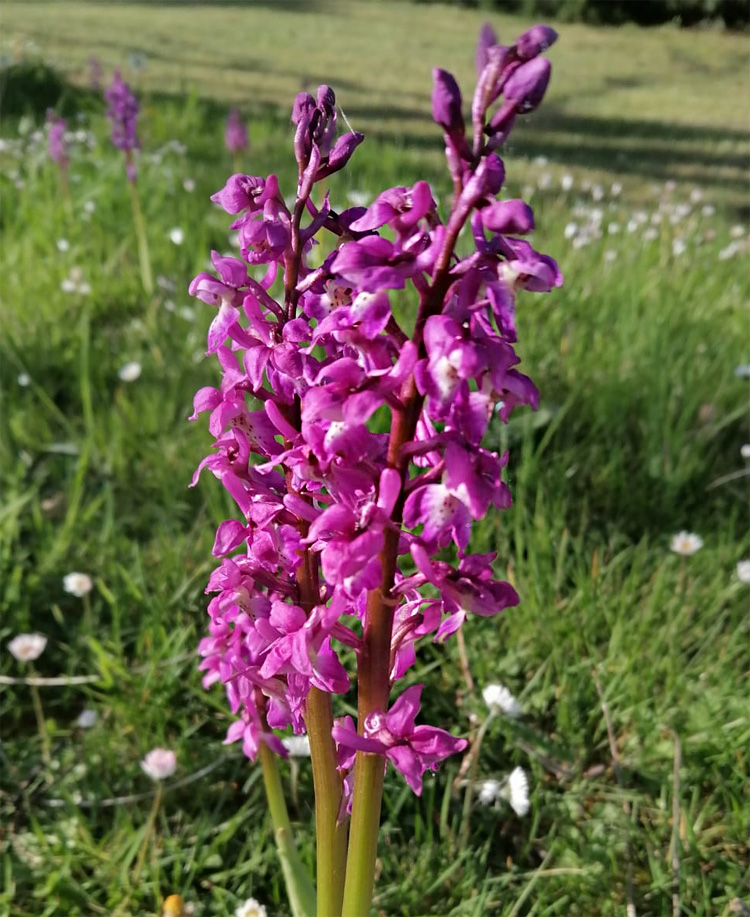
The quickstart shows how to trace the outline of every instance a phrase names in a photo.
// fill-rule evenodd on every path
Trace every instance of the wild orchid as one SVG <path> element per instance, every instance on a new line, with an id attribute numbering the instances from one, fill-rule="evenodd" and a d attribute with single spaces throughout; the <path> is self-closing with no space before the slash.
<path id="1" fill-rule="evenodd" d="M 146 293 L 150 295 L 153 291 L 153 283 L 148 241 L 136 184 L 137 173 L 134 152 L 140 148 L 140 141 L 137 134 L 137 125 L 140 109 L 138 101 L 128 84 L 122 79 L 119 69 L 114 72 L 112 84 L 104 94 L 108 107 L 106 113 L 111 125 L 111 141 L 114 147 L 124 152 L 126 169 L 137 239 L 142 282 Z"/>
<path id="2" fill-rule="evenodd" d="M 199 273 L 189 291 L 216 310 L 208 332 L 208 354 L 215 354 L 223 371 L 221 384 L 197 392 L 192 419 L 207 411 L 215 448 L 195 472 L 210 469 L 237 503 L 238 516 L 219 525 L 212 553 L 220 560 L 208 583 L 209 634 L 200 644 L 205 687 L 222 682 L 236 720 L 229 729 L 226 742 L 241 741 L 248 758 L 260 757 L 294 914 L 355 915 L 370 913 L 384 774 L 390 763 L 419 795 L 424 775 L 468 744 L 440 727 L 420 723 L 421 686 L 410 678 L 420 641 L 446 642 L 467 622 L 497 614 L 520 601 L 513 587 L 492 577 L 495 554 L 471 554 L 471 525 L 492 510 L 509 506 L 511 493 L 501 477 L 508 458 L 481 445 L 495 415 L 505 423 L 516 406 L 538 406 L 537 387 L 517 369 L 515 312 L 519 291 L 547 292 L 563 283 L 556 262 L 520 238 L 533 230 L 533 212 L 522 200 L 498 200 L 506 172 L 499 151 L 518 118 L 542 102 L 551 67 L 540 55 L 557 37 L 552 28 L 536 26 L 505 47 L 485 25 L 477 48 L 478 79 L 467 127 L 459 88 L 451 73 L 434 70 L 433 119 L 442 127 L 453 188 L 452 206 L 444 219 L 427 181 L 385 190 L 369 207 L 335 210 L 328 197 L 314 204 L 314 186 L 344 167 L 364 137 L 353 130 L 337 138 L 336 99 L 330 86 L 296 96 L 292 115 L 298 182 L 295 203 L 288 206 L 274 174 L 265 178 L 234 174 L 212 200 L 233 216 L 242 258 L 211 254 L 216 273 Z M 288 753 L 281 734 L 308 735 L 316 795 L 317 903 L 293 845 L 275 759 Z M 333 699 L 356 688 L 358 721 L 336 717 Z M 413 309 L 403 321 L 392 312 L 392 292 L 406 290 Z M 473 248 L 461 255 L 456 244 L 465 227 Z M 334 240 L 331 254 L 315 258 L 324 237 Z"/>

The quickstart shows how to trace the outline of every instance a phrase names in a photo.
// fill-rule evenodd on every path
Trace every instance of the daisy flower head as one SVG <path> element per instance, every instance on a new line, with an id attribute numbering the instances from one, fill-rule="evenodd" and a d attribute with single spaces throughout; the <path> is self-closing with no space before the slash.
<path id="1" fill-rule="evenodd" d="M 670 544 L 670 550 L 675 553 L 681 556 L 690 556 L 694 554 L 703 547 L 703 540 L 699 535 L 685 531 L 681 531 L 672 537 Z"/>
<path id="2" fill-rule="evenodd" d="M 291 757 L 311 757 L 309 736 L 305 734 L 303 735 L 293 735 L 282 739 L 282 743 Z"/>
<path id="3" fill-rule="evenodd" d="M 90 593 L 93 587 L 93 582 L 90 576 L 84 573 L 76 572 L 72 572 L 63 577 L 63 588 L 65 592 L 80 598 Z"/>
<path id="4" fill-rule="evenodd" d="M 501 790 L 501 785 L 499 781 L 493 779 L 489 779 L 482 782 L 479 786 L 479 801 L 481 805 L 487 806 L 495 802 L 499 795 Z"/>
<path id="5" fill-rule="evenodd" d="M 492 714 L 502 714 L 514 719 L 520 718 L 522 711 L 520 705 L 508 688 L 503 685 L 497 684 L 490 684 L 483 689 L 482 694 L 484 700 L 489 709 Z"/>
<path id="6" fill-rule="evenodd" d="M 141 364 L 136 361 L 130 361 L 123 365 L 118 372 L 118 375 L 121 381 L 128 382 L 136 381 L 140 377 L 142 370 Z"/>
<path id="7" fill-rule="evenodd" d="M 530 807 L 529 796 L 529 788 L 528 779 L 524 770 L 519 766 L 514 769 L 508 778 L 506 790 L 508 802 L 519 817 L 525 816 L 528 812 Z"/>
<path id="8" fill-rule="evenodd" d="M 237 907 L 235 911 L 235 917 L 267 917 L 267 909 L 254 898 L 249 898 Z"/>
<path id="9" fill-rule="evenodd" d="M 20 662 L 31 662 L 37 659 L 43 652 L 47 643 L 47 637 L 37 633 L 30 634 L 20 634 L 7 643 L 7 648 L 12 655 Z"/>
<path id="10" fill-rule="evenodd" d="M 176 755 L 174 751 L 161 748 L 155 748 L 147 754 L 141 762 L 141 768 L 145 774 L 155 781 L 160 781 L 173 775 L 176 769 Z"/>

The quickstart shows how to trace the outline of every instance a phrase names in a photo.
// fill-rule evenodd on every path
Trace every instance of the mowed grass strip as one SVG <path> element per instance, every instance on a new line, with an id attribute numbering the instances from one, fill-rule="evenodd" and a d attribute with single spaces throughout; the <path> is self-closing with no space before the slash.
<path id="1" fill-rule="evenodd" d="M 437 64 L 460 73 L 468 97 L 477 14 L 443 7 L 344 5 L 338 9 L 179 7 L 5 4 L 4 29 L 18 35 L 33 26 L 41 52 L 79 68 L 90 52 L 126 67 L 125 52 L 144 47 L 148 66 L 134 76 L 145 106 L 139 184 L 159 287 L 152 301 L 142 295 L 124 169 L 96 104 L 79 128 L 93 131 L 94 149 L 74 148 L 71 167 L 72 215 L 60 201 L 57 174 L 27 137 L 18 158 L 3 152 L 0 377 L 0 645 L 20 631 L 39 630 L 51 639 L 36 667 L 42 676 L 98 676 L 93 684 L 40 689 L 53 755 L 52 782 L 46 780 L 28 686 L 2 683 L 2 914 L 112 914 L 129 895 L 129 913 L 158 913 L 163 896 L 180 891 L 203 914 L 229 915 L 252 894 L 277 914 L 288 913 L 257 768 L 221 742 L 231 718 L 220 690 L 203 691 L 193 652 L 206 627 L 204 594 L 215 525 L 235 511 L 210 475 L 189 491 L 193 470 L 210 445 L 204 423 L 188 424 L 193 391 L 219 377 L 202 355 L 211 308 L 188 300 L 186 286 L 213 248 L 229 253 L 228 219 L 206 200 L 232 169 L 221 138 L 228 102 L 243 101 L 253 117 L 248 172 L 276 171 L 287 194 L 296 180 L 287 110 L 302 80 L 330 80 L 347 115 L 351 104 L 372 112 L 373 133 L 331 188 L 333 201 L 428 176 L 442 203 L 451 188 L 439 165 L 440 138 L 429 125 L 429 68 Z M 542 392 L 542 410 L 493 427 L 491 448 L 510 448 L 514 508 L 482 522 L 472 546 L 498 552 L 497 572 L 515 582 L 523 603 L 496 620 L 472 619 L 466 630 L 474 693 L 462 683 L 455 646 L 424 646 L 413 680 L 425 683 L 425 720 L 464 734 L 486 714 L 480 692 L 487 683 L 503 682 L 519 697 L 524 717 L 493 722 L 483 745 L 478 776 L 499 780 L 518 764 L 530 773 L 532 812 L 520 820 L 506 807 L 473 807 L 469 846 L 460 844 L 463 788 L 451 793 L 460 762 L 447 764 L 416 800 L 397 776 L 389 776 L 376 913 L 400 915 L 622 914 L 629 858 L 638 914 L 672 914 L 674 837 L 680 847 L 679 892 L 685 914 L 724 915 L 748 884 L 748 589 L 736 577 L 735 563 L 750 554 L 743 442 L 747 442 L 748 380 L 734 374 L 748 359 L 748 280 L 735 202 L 709 181 L 674 189 L 617 161 L 597 160 L 594 182 L 609 169 L 624 186 L 619 194 L 605 183 L 597 201 L 583 153 L 569 165 L 550 145 L 548 164 L 509 162 L 509 197 L 530 192 L 537 217 L 536 246 L 558 258 L 567 276 L 564 290 L 519 301 L 519 353 Z M 663 64 L 658 42 L 675 43 L 719 71 L 729 61 L 718 49 L 738 47 L 735 35 L 565 28 L 553 52 L 555 91 L 581 114 L 587 76 L 574 48 L 632 73 Z M 696 100 L 679 108 L 680 129 L 706 163 L 716 155 L 724 95 L 710 108 L 687 64 L 676 81 L 648 80 L 640 87 L 642 112 L 659 112 L 670 93 Z M 138 762 L 156 744 L 176 749 L 180 763 L 137 884 L 132 880 L 153 791 Z M 292 809 L 304 857 L 313 860 L 312 783 L 308 763 L 301 761 Z M 591 97 L 592 112 L 625 138 L 636 113 L 622 101 L 629 89 L 612 85 Z M 544 153 L 545 116 L 543 110 L 519 127 L 517 147 Z M 689 559 L 669 553 L 670 537 L 684 527 L 701 534 L 705 547 Z M 62 590 L 62 577 L 75 569 L 94 577 L 89 605 Z M 293 74 L 269 96 L 252 56 Z M 379 120 L 389 94 L 399 109 L 408 86 L 415 118 Z M 411 52 L 381 60 L 407 40 L 390 24 L 413 21 Z M 78 267 L 91 292 L 66 294 L 60 285 Z M 140 379 L 125 383 L 118 371 L 132 359 L 143 366 Z M 98 711 L 97 724 L 85 731 L 74 723 L 84 707 Z M 254 23 L 246 55 L 227 39 Z M 673 821 L 676 736 L 681 746 L 675 833 Z M 3 651 L 2 674 L 15 679 L 25 672 Z M 524 22 L 499 18 L 500 34 L 519 33 Z M 238 83 L 222 85 L 222 50 Z M 17 117 L 1 123 L 3 137 L 17 137 Z M 620 760 L 616 774 L 602 697 Z"/>

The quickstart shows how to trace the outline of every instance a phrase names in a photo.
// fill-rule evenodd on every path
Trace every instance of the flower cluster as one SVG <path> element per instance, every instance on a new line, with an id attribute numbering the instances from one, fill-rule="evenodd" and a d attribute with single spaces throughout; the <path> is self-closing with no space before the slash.
<path id="1" fill-rule="evenodd" d="M 63 169 L 67 168 L 69 162 L 66 138 L 66 121 L 50 109 L 47 113 L 48 149 L 50 159 Z"/>
<path id="2" fill-rule="evenodd" d="M 241 119 L 238 109 L 235 106 L 230 112 L 226 122 L 225 131 L 225 144 L 228 150 L 235 155 L 248 149 L 248 132 L 246 126 Z"/>
<path id="3" fill-rule="evenodd" d="M 135 180 L 136 173 L 133 158 L 133 151 L 140 148 L 140 143 L 136 133 L 139 110 L 139 104 L 129 85 L 123 81 L 119 70 L 115 70 L 112 85 L 104 94 L 109 107 L 105 113 L 111 124 L 111 141 L 116 148 L 122 150 L 126 156 L 127 172 L 128 178 L 131 182 Z"/>
<path id="4" fill-rule="evenodd" d="M 459 87 L 449 72 L 434 70 L 433 117 L 443 130 L 453 189 L 452 208 L 444 220 L 428 182 L 387 189 L 369 206 L 335 211 L 327 196 L 316 206 L 311 195 L 314 185 L 345 166 L 363 137 L 354 131 L 336 138 L 336 97 L 328 86 L 297 96 L 292 116 L 298 176 L 296 203 L 289 208 L 274 174 L 265 178 L 234 174 L 212 200 L 234 217 L 242 259 L 212 253 L 215 273 L 200 273 L 189 291 L 216 310 L 208 332 L 208 354 L 215 354 L 223 371 L 221 386 L 203 388 L 195 395 L 193 419 L 207 411 L 216 446 L 195 473 L 207 469 L 220 480 L 238 506 L 239 518 L 220 523 L 212 552 L 221 561 L 209 580 L 209 635 L 200 644 L 205 687 L 221 681 L 238 720 L 229 727 L 227 742 L 240 740 L 251 759 L 263 742 L 281 756 L 288 753 L 275 729 L 305 734 L 310 693 L 345 694 L 352 684 L 345 662 L 356 658 L 360 728 L 347 717 L 330 726 L 346 791 L 356 750 L 379 755 L 399 769 L 415 792 L 421 791 L 423 773 L 467 745 L 440 728 L 416 724 L 422 686 L 407 687 L 389 708 L 390 689 L 414 666 L 416 645 L 422 638 L 445 641 L 471 616 L 493 616 L 519 601 L 513 586 L 493 579 L 494 554 L 470 553 L 471 524 L 511 502 L 502 474 L 508 457 L 481 445 L 495 415 L 505 423 L 517 405 L 537 406 L 537 388 L 517 367 L 515 310 L 518 291 L 547 292 L 563 282 L 556 263 L 523 239 L 534 229 L 533 212 L 522 200 L 498 199 L 506 172 L 498 152 L 518 117 L 539 105 L 549 80 L 550 64 L 539 54 L 557 38 L 553 30 L 537 25 L 506 48 L 484 27 L 478 51 L 478 81 L 471 105 L 471 129 L 467 131 Z M 414 312 L 401 322 L 392 311 L 391 293 L 407 290 Z M 460 257 L 455 244 L 463 227 L 469 227 L 473 250 Z"/>

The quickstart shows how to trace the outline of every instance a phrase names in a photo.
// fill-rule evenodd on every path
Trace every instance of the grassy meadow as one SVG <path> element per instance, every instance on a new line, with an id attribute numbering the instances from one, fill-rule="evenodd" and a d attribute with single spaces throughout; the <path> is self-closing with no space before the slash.
<path id="1" fill-rule="evenodd" d="M 193 392 L 219 378 L 203 351 L 213 309 L 187 297 L 187 286 L 214 248 L 229 254 L 228 218 L 207 200 L 234 168 L 223 142 L 223 120 L 234 103 L 250 121 L 251 148 L 242 163 L 250 174 L 276 173 L 286 194 L 295 192 L 289 111 L 296 92 L 329 81 L 351 126 L 368 134 L 347 170 L 329 181 L 334 206 L 426 177 L 442 202 L 451 193 L 439 131 L 430 121 L 431 67 L 453 70 L 469 100 L 480 13 L 451 6 L 374 3 L 3 3 L 0 87 L 0 717 L 0 915 L 156 915 L 168 894 L 180 893 L 198 917 L 230 915 L 250 895 L 267 905 L 269 917 L 289 914 L 258 768 L 222 741 L 231 719 L 221 689 L 202 690 L 197 664 L 215 526 L 233 510 L 213 476 L 188 489 L 193 470 L 210 446 L 204 420 L 189 424 Z M 600 29 L 570 25 L 550 52 L 554 76 L 543 107 L 517 127 L 506 160 L 508 197 L 526 196 L 536 211 L 535 246 L 557 258 L 567 279 L 562 291 L 519 299 L 519 352 L 542 393 L 541 409 L 492 428 L 489 449 L 509 448 L 514 507 L 481 523 L 471 547 L 499 551 L 499 571 L 515 583 L 523 602 L 497 619 L 473 619 L 465 629 L 473 689 L 462 678 L 456 644 L 423 646 L 415 677 L 425 684 L 424 719 L 464 736 L 487 716 L 480 690 L 489 683 L 507 684 L 524 709 L 521 719 L 495 718 L 482 745 L 477 777 L 499 779 L 520 764 L 530 776 L 531 810 L 521 819 L 508 808 L 473 805 L 468 843 L 462 839 L 463 786 L 454 791 L 461 760 L 450 760 L 415 799 L 398 774 L 388 773 L 374 913 L 381 917 L 500 917 L 622 914 L 727 917 L 750 899 L 750 590 L 735 567 L 750 556 L 750 459 L 740 449 L 750 441 L 749 178 L 748 38 L 711 31 Z M 110 74 L 119 65 L 143 104 L 138 184 L 157 282 L 153 297 L 143 295 L 123 159 L 111 146 L 101 98 L 88 88 L 86 61 L 94 53 Z M 307 759 L 282 766 L 302 855 L 313 861 L 312 777 Z M 70 205 L 41 133 L 48 104 L 66 115 L 71 135 Z M 139 762 L 156 745 L 178 752 L 153 831 L 143 845 L 155 790 Z M 30 673 L 4 649 L 17 633 L 46 634 L 49 644 Z M 681 529 L 700 534 L 704 547 L 688 558 L 670 552 L 670 540 Z M 46 767 L 29 676 L 52 680 L 37 687 L 52 759 Z M 95 587 L 84 599 L 65 592 L 62 579 L 73 570 L 89 574 Z M 500 16 L 491 21 L 509 40 L 531 23 Z M 93 726 L 78 725 L 83 710 L 97 712 Z"/>

